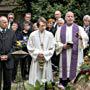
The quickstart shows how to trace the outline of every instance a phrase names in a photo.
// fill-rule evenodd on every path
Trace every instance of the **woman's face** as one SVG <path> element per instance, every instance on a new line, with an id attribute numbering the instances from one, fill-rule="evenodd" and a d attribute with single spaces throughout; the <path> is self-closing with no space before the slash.
<path id="1" fill-rule="evenodd" d="M 47 27 L 50 28 L 54 27 L 53 26 L 53 24 L 54 23 L 51 22 L 47 23 Z"/>
<path id="2" fill-rule="evenodd" d="M 18 24 L 17 23 L 13 23 L 12 26 L 12 30 L 15 31 L 18 29 Z"/>
<path id="3" fill-rule="evenodd" d="M 90 21 L 87 19 L 83 21 L 85 26 L 89 26 L 90 25 Z"/>
<path id="4" fill-rule="evenodd" d="M 24 30 L 28 31 L 30 29 L 30 25 L 29 24 L 25 24 L 24 26 Z"/>

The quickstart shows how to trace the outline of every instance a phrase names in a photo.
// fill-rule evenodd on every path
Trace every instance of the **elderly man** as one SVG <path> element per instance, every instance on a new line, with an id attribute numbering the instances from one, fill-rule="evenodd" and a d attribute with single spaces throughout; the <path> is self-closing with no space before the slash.
<path id="1" fill-rule="evenodd" d="M 29 83 L 35 85 L 36 80 L 41 81 L 39 82 L 44 81 L 48 81 L 53 80 L 52 70 L 51 59 L 52 56 L 54 52 L 55 46 L 55 41 L 54 37 L 52 33 L 48 31 L 46 31 L 46 20 L 42 17 L 38 20 L 38 24 L 37 24 L 39 28 L 39 30 L 32 32 L 30 36 L 27 44 L 27 48 L 32 58 L 31 66 L 29 76 Z"/>
<path id="2" fill-rule="evenodd" d="M 15 17 L 14 18 L 14 13 L 8 13 L 8 17 L 7 15 L 8 21 L 8 29 L 11 29 L 11 27 L 14 21 Z"/>
<path id="3" fill-rule="evenodd" d="M 59 18 L 57 21 L 57 30 L 60 30 L 62 26 L 63 26 L 65 22 L 63 18 Z"/>
<path id="4" fill-rule="evenodd" d="M 58 9 L 57 12 L 56 10 L 54 14 L 55 20 L 54 26 L 57 30 L 57 21 L 60 17 L 61 19 L 61 13 Z"/>
<path id="5" fill-rule="evenodd" d="M 60 62 L 59 67 L 60 73 L 59 75 L 60 79 L 60 83 L 62 83 L 62 85 L 66 86 L 68 81 L 70 81 L 74 79 L 76 77 L 78 69 L 79 69 L 79 67 L 83 61 L 83 49 L 87 46 L 88 38 L 87 34 L 86 33 L 82 27 L 74 23 L 74 13 L 70 11 L 68 13 L 67 11 L 65 18 L 66 22 L 67 23 L 63 25 L 60 30 L 57 30 L 55 38 L 56 38 L 56 53 L 59 54 L 60 52 Z"/>
<path id="6" fill-rule="evenodd" d="M 13 64 L 13 60 L 10 53 L 12 53 L 13 49 L 13 47 L 15 44 L 16 39 L 15 41 L 15 35 L 13 31 L 9 29 L 7 29 L 8 27 L 8 21 L 6 17 L 5 16 L 1 16 L 0 19 L 0 90 L 1 90 L 2 76 L 3 74 L 3 90 L 11 90 L 11 84 L 12 72 Z"/>

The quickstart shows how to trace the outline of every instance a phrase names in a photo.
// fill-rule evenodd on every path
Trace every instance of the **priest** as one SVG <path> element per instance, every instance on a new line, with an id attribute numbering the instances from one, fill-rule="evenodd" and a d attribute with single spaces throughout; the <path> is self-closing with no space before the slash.
<path id="1" fill-rule="evenodd" d="M 46 31 L 46 20 L 42 17 L 40 18 L 39 19 L 37 24 L 39 28 L 39 30 L 32 32 L 30 36 L 29 35 L 29 39 L 27 43 L 27 48 L 29 52 L 30 56 L 31 54 L 32 60 L 30 69 L 29 78 L 29 83 L 33 85 L 35 85 L 35 83 L 37 80 L 41 82 L 51 81 L 53 80 L 52 67 L 51 62 L 51 58 L 54 52 L 55 48 L 55 39 L 52 33 L 48 31 Z"/>
<path id="2" fill-rule="evenodd" d="M 65 16 L 66 24 L 63 25 L 59 31 L 58 29 L 55 36 L 56 42 L 56 53 L 57 55 L 60 54 L 59 70 L 60 83 L 64 86 L 66 86 L 69 81 L 73 80 L 76 76 L 78 72 L 79 68 L 83 61 L 83 49 L 87 47 L 88 37 L 83 28 L 80 26 L 74 23 L 75 18 L 74 17 L 74 13 L 70 11 L 68 11 Z"/>

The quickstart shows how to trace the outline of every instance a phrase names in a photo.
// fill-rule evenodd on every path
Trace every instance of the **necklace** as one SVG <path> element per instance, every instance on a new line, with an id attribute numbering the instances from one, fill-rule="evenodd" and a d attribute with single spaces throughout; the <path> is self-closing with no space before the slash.
<path id="1" fill-rule="evenodd" d="M 44 40 L 45 32 L 41 33 L 40 31 L 39 33 L 39 37 L 41 49 L 44 50 Z"/>

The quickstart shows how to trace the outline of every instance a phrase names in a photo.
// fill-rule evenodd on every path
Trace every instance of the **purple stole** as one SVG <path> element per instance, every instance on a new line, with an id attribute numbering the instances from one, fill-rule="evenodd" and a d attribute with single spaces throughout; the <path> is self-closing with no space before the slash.
<path id="1" fill-rule="evenodd" d="M 72 37 L 73 45 L 72 52 L 70 58 L 71 58 L 70 71 L 69 79 L 72 80 L 76 77 L 77 64 L 78 56 L 78 37 L 77 39 L 76 34 L 79 30 L 78 25 L 74 24 L 73 23 L 72 30 Z M 62 51 L 62 78 L 63 80 L 67 80 L 67 61 L 68 63 L 67 58 L 67 51 L 68 50 L 64 49 Z M 63 26 L 62 26 L 60 35 L 61 41 L 64 45 L 66 42 L 66 24 Z"/>

